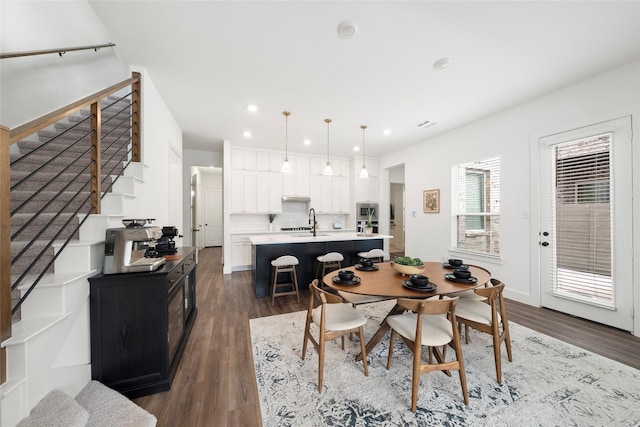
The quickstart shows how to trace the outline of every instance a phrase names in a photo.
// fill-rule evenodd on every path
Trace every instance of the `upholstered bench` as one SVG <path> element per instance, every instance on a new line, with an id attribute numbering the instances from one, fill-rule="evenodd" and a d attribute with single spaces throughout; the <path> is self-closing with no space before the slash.
<path id="1" fill-rule="evenodd" d="M 86 426 L 107 427 L 111 426 L 116 427 L 152 427 L 157 425 L 157 418 L 146 411 L 116 391 L 109 388 L 97 381 L 92 380 L 82 389 L 74 399 L 58 389 L 52 390 L 32 409 L 29 416 L 18 423 L 18 427 L 82 427 Z"/>

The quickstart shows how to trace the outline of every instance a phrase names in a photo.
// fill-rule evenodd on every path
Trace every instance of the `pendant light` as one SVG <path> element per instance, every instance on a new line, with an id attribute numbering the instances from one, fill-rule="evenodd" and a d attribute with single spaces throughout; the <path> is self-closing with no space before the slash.
<path id="1" fill-rule="evenodd" d="M 361 125 L 360 128 L 362 129 L 363 135 L 363 141 L 362 145 L 363 151 L 363 163 L 362 168 L 359 175 L 360 178 L 368 178 L 369 176 L 368 170 L 367 170 L 365 162 L 365 131 L 367 127 L 366 125 Z"/>
<path id="2" fill-rule="evenodd" d="M 291 166 L 288 159 L 288 118 L 291 114 L 290 112 L 286 111 L 282 113 L 285 118 L 285 155 L 284 160 L 281 171 L 285 173 L 290 173 L 291 171 Z"/>
<path id="3" fill-rule="evenodd" d="M 325 167 L 323 173 L 323 175 L 333 175 L 332 169 L 329 156 L 329 125 L 332 121 L 332 120 L 328 118 L 324 120 L 327 125 L 327 159 Z"/>

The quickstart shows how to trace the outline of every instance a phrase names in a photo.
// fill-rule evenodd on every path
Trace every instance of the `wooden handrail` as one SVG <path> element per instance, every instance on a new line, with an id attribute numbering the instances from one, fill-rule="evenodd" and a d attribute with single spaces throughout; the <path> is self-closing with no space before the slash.
<path id="1" fill-rule="evenodd" d="M 61 56 L 65 53 L 71 51 L 88 50 L 92 49 L 97 51 L 98 49 L 108 47 L 112 47 L 117 46 L 113 43 L 110 42 L 105 44 L 95 45 L 76 47 L 72 47 L 53 49 L 39 50 L 19 52 L 0 54 L 0 59 L 5 59 L 10 58 L 30 56 L 57 53 Z"/>

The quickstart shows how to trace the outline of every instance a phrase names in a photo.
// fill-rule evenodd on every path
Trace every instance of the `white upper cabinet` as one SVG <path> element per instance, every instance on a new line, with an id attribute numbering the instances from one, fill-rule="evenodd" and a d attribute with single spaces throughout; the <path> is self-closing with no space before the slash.
<path id="1" fill-rule="evenodd" d="M 258 151 L 256 154 L 256 170 L 260 172 L 280 172 L 284 158 L 284 154 L 273 153 L 269 152 Z"/>
<path id="2" fill-rule="evenodd" d="M 379 177 L 379 161 L 377 160 L 366 158 L 366 166 L 370 177 Z M 353 170 L 355 179 L 360 179 L 359 176 L 362 169 L 363 161 L 362 157 L 357 157 L 356 155 L 354 162 L 354 166 Z"/>
<path id="3" fill-rule="evenodd" d="M 256 189 L 256 213 L 282 213 L 282 174 L 278 172 L 257 172 Z"/>
<path id="4" fill-rule="evenodd" d="M 332 176 L 345 177 L 350 177 L 350 161 L 342 159 L 331 159 L 330 161 L 331 163 L 333 174 Z M 319 157 L 311 157 L 310 160 L 310 175 L 322 175 L 326 164 L 326 157 L 321 158 Z"/>
<path id="5" fill-rule="evenodd" d="M 310 196 L 309 190 L 310 186 L 309 177 L 310 162 L 309 157 L 303 156 L 295 156 L 289 155 L 288 157 L 292 171 L 289 173 L 282 173 L 283 187 L 282 194 L 286 196 Z"/>
<path id="6" fill-rule="evenodd" d="M 365 179 L 357 178 L 355 180 L 355 202 L 379 202 L 379 198 L 378 194 L 379 188 L 379 183 L 378 178 L 374 177 L 370 177 Z"/>
<path id="7" fill-rule="evenodd" d="M 231 149 L 231 161 L 232 169 L 237 170 L 241 170 L 256 171 L 256 159 L 257 153 L 254 151 L 236 148 Z"/>
<path id="8" fill-rule="evenodd" d="M 231 199 L 231 213 L 255 213 L 257 210 L 257 177 L 256 172 L 246 171 L 233 171 L 231 175 L 231 186 L 232 190 Z"/>

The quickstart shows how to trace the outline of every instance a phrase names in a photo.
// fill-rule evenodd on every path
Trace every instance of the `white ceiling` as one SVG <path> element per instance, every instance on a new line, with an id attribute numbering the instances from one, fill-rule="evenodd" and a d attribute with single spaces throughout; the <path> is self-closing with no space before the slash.
<path id="1" fill-rule="evenodd" d="M 640 1 L 497 1 L 410 1 L 256 1 L 103 1 L 89 1 L 117 45 L 116 50 L 132 65 L 145 67 L 183 131 L 183 148 L 220 151 L 223 139 L 244 146 L 284 150 L 285 123 L 282 111 L 289 110 L 289 151 L 327 154 L 327 129 L 323 119 L 331 117 L 330 154 L 350 158 L 354 146 L 362 144 L 361 124 L 367 125 L 366 155 L 379 156 L 416 143 L 597 74 L 640 58 Z M 337 27 L 345 19 L 358 24 L 357 34 L 349 39 L 338 38 Z M 433 63 L 443 57 L 451 58 L 451 66 L 440 72 L 433 69 Z M 416 126 L 427 120 L 438 123 L 427 130 Z M 258 105 L 258 113 L 247 112 L 248 104 Z M 253 134 L 249 139 L 241 136 L 246 129 Z M 313 141 L 309 147 L 302 144 L 305 137 Z M 381 132 L 387 128 L 393 131 L 386 137 Z"/>

